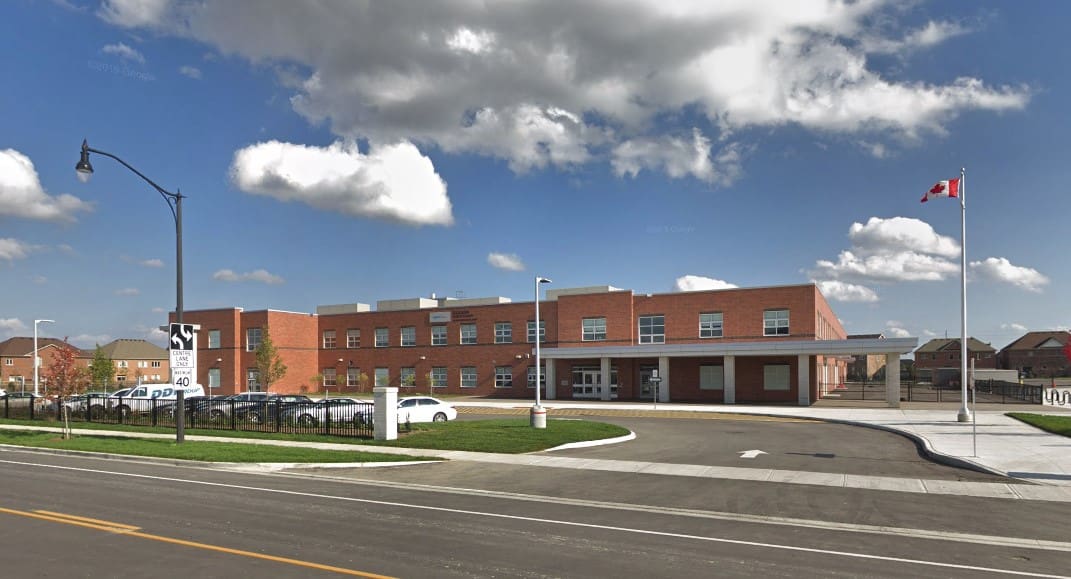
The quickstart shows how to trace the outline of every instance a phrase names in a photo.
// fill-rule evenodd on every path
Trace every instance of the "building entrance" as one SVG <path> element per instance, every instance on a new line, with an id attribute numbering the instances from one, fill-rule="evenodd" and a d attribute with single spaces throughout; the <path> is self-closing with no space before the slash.
<path id="1" fill-rule="evenodd" d="M 603 399 L 604 385 L 600 378 L 600 368 L 596 366 L 574 366 L 572 371 L 573 381 L 573 389 L 572 398 L 577 399 Z M 618 396 L 618 384 L 617 367 L 611 368 L 610 391 L 610 398 L 615 400 Z"/>

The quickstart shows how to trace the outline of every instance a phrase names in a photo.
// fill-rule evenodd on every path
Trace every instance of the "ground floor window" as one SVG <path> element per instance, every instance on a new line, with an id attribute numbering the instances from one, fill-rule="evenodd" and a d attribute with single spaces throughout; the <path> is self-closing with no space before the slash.
<path id="1" fill-rule="evenodd" d="M 529 366 L 527 369 L 527 387 L 531 389 L 535 389 L 536 370 L 536 366 Z M 541 365 L 540 374 L 540 387 L 544 389 L 546 388 L 546 368 Z"/>
<path id="2" fill-rule="evenodd" d="M 404 387 L 412 387 L 416 385 L 416 373 L 414 367 L 402 367 L 400 373 L 400 385 Z"/>
<path id="3" fill-rule="evenodd" d="M 764 390 L 769 391 L 788 391 L 790 388 L 790 366 L 786 364 L 768 364 L 764 366 Z"/>
<path id="4" fill-rule="evenodd" d="M 221 387 L 221 370 L 218 368 L 210 368 L 208 372 L 208 385 L 209 389 L 213 389 Z"/>
<path id="5" fill-rule="evenodd" d="M 475 388 L 477 385 L 477 373 L 475 367 L 462 367 L 460 375 L 461 379 L 461 388 Z"/>
<path id="6" fill-rule="evenodd" d="M 700 390 L 724 390 L 724 366 L 718 365 L 702 365 L 700 368 Z"/>
<path id="7" fill-rule="evenodd" d="M 322 374 L 324 387 L 332 387 L 336 386 L 337 382 L 337 376 L 335 368 L 324 368 Z"/>
<path id="8" fill-rule="evenodd" d="M 445 388 L 447 385 L 447 371 L 446 367 L 433 367 L 430 374 L 431 388 Z"/>
<path id="9" fill-rule="evenodd" d="M 512 388 L 512 368 L 508 366 L 499 366 L 495 368 L 495 388 Z"/>
<path id="10" fill-rule="evenodd" d="M 346 387 L 354 387 L 359 386 L 360 380 L 360 368 L 348 368 L 346 378 Z"/>
<path id="11" fill-rule="evenodd" d="M 252 392 L 260 390 L 259 379 L 259 370 L 255 368 L 247 369 L 247 390 Z"/>
<path id="12" fill-rule="evenodd" d="M 389 386 L 389 381 L 390 381 L 388 368 L 375 368 L 374 381 L 375 387 L 384 387 Z"/>

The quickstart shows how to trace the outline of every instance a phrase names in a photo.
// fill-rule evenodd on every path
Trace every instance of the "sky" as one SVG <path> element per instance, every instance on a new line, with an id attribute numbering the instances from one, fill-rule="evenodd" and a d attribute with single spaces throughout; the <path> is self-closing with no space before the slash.
<path id="1" fill-rule="evenodd" d="M 1071 43 L 1064 32 L 1071 4 L 1041 1 L 688 1 L 680 0 L 379 2 L 107 0 L 17 0 L 0 4 L 0 153 L 0 338 L 32 335 L 35 318 L 41 334 L 88 347 L 122 337 L 165 342 L 158 328 L 175 307 L 175 221 L 161 194 L 113 159 L 92 153 L 93 179 L 81 184 L 74 170 L 82 143 L 117 156 L 183 201 L 185 310 L 233 307 L 311 312 L 319 305 L 431 296 L 533 298 L 533 276 L 552 278 L 552 289 L 606 284 L 645 293 L 817 283 L 849 334 L 883 333 L 888 337 L 959 337 L 960 331 L 961 208 L 957 199 L 919 200 L 936 182 L 965 175 L 968 333 L 1000 349 L 1027 331 L 1071 328 L 1068 171 Z"/>

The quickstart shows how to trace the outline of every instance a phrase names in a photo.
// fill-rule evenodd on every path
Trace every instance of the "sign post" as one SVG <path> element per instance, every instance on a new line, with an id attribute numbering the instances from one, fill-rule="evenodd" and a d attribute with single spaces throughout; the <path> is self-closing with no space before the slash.
<path id="1" fill-rule="evenodd" d="M 657 409 L 657 404 L 659 385 L 661 381 L 661 378 L 658 374 L 658 369 L 652 369 L 650 378 L 648 380 L 652 387 L 652 393 L 653 409 Z"/>
<path id="2" fill-rule="evenodd" d="M 171 323 L 169 327 L 169 359 L 172 385 L 177 392 L 175 409 L 176 423 L 176 443 L 184 442 L 185 414 L 185 392 L 187 388 L 197 383 L 197 359 L 196 336 L 200 326 L 195 324 Z"/>

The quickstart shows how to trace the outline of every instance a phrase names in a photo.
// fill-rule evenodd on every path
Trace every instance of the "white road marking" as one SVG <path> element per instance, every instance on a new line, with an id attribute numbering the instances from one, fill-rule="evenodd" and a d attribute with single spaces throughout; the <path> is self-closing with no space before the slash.
<path id="1" fill-rule="evenodd" d="M 852 558 L 1011 575 L 1060 579 L 1071 579 L 1071 576 L 1028 572 L 1006 569 L 949 563 L 791 545 L 706 536 L 534 517 L 369 499 L 187 479 L 18 461 L 0 460 L 4 463 L 24 466 L 198 485 L 339 501 L 483 517 L 646 535 L 810 553 Z M 776 522 L 778 518 L 724 513 L 707 513 L 707 517 L 746 522 L 788 524 L 818 528 L 895 535 L 916 538 L 1012 546 L 1050 551 L 1071 552 L 1071 543 L 956 533 L 926 530 L 882 527 L 787 519 Z M 687 510 L 653 507 L 635 509 L 674 515 L 687 514 Z M 562 503 L 561 499 L 543 499 L 547 502 Z M 395 483 L 380 485 L 391 489 Z M 614 505 L 622 510 L 630 505 Z"/>
<path id="2" fill-rule="evenodd" d="M 756 458 L 759 454 L 767 454 L 766 452 L 756 449 L 751 450 L 743 451 L 736 451 L 741 454 L 740 458 L 745 459 L 752 459 Z"/>

